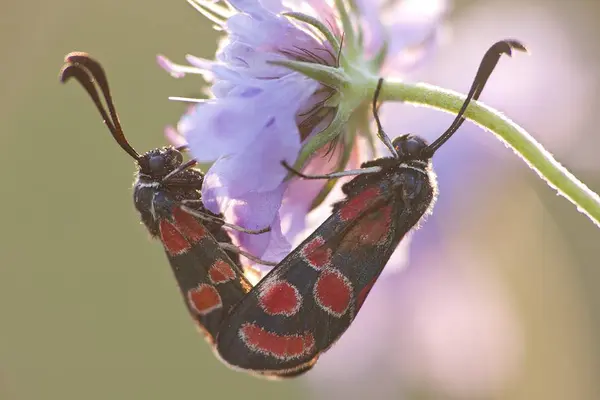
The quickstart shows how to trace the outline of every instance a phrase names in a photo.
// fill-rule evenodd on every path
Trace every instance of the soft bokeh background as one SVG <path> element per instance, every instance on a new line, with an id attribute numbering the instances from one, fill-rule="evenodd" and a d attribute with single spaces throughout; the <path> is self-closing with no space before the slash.
<path id="1" fill-rule="evenodd" d="M 177 121 L 185 106 L 167 101 L 169 95 L 189 96 L 200 91 L 201 79 L 174 80 L 155 65 L 156 52 L 181 61 L 186 53 L 210 57 L 216 45 L 210 25 L 184 2 L 36 0 L 29 2 L 4 2 L 0 8 L 0 43 L 4 56 L 0 68 L 2 227 L 0 234 L 0 399 L 145 399 L 190 398 L 303 399 L 343 393 L 345 365 L 325 359 L 308 377 L 281 383 L 268 382 L 230 371 L 219 363 L 191 326 L 159 244 L 150 242 L 134 211 L 131 198 L 133 162 L 115 145 L 80 86 L 60 86 L 56 76 L 67 51 L 86 50 L 105 64 L 126 134 L 139 152 L 164 144 L 163 126 Z M 600 397 L 600 269 L 599 254 L 600 232 L 565 200 L 557 196 L 500 143 L 471 126 L 453 140 L 437 162 L 442 198 L 433 218 L 416 234 L 408 270 L 381 283 L 402 294 L 388 299 L 375 289 L 348 340 L 364 331 L 379 347 L 378 354 L 395 358 L 372 364 L 371 370 L 396 368 L 402 380 L 381 394 L 376 388 L 391 381 L 352 378 L 370 398 L 473 399 L 594 399 Z M 503 61 L 482 98 L 526 127 L 593 189 L 600 190 L 598 129 L 600 48 L 600 3 L 593 0 L 509 0 L 455 1 L 444 43 L 433 63 L 415 77 L 465 92 L 485 47 L 503 37 L 517 37 L 529 45 L 533 54 Z M 457 347 L 455 340 L 428 343 L 437 337 L 430 332 L 444 316 L 457 325 L 470 320 L 465 337 L 480 332 L 474 350 L 502 344 L 510 352 L 507 361 L 491 350 L 472 371 L 486 370 L 485 365 L 499 365 L 503 369 L 483 388 L 476 373 L 443 360 L 457 360 L 456 348 L 468 355 L 470 346 Z M 434 111 L 404 108 L 398 118 L 383 117 L 391 134 L 411 130 L 432 138 L 448 124 L 450 117 Z M 454 270 L 488 295 L 493 288 L 497 313 L 475 319 L 467 317 L 486 313 L 485 306 L 470 309 L 451 296 L 460 291 Z M 398 304 L 422 298 L 436 302 L 417 301 L 399 310 L 398 325 L 414 334 L 403 347 L 377 329 L 365 330 L 370 318 L 392 320 Z M 443 381 L 445 374 L 419 362 L 432 359 L 441 370 L 465 371 L 463 379 Z M 371 354 L 357 342 L 351 363 L 372 362 Z M 403 348 L 412 364 L 402 363 Z"/>

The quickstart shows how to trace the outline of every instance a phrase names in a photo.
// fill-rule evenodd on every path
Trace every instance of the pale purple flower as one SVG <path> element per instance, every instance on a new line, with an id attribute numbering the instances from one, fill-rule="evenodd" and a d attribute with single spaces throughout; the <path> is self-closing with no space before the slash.
<path id="1" fill-rule="evenodd" d="M 159 63 L 176 78 L 188 73 L 200 73 L 211 81 L 213 98 L 199 103 L 180 120 L 177 129 L 187 142 L 194 158 L 201 162 L 215 161 L 206 176 L 202 193 L 205 206 L 215 212 L 224 212 L 229 221 L 253 229 L 271 226 L 271 233 L 255 236 L 238 234 L 238 244 L 266 260 L 279 260 L 288 253 L 296 236 L 305 226 L 305 218 L 324 185 L 323 181 L 284 180 L 288 173 L 280 164 L 283 159 L 293 166 L 306 143 L 318 133 L 334 125 L 332 121 L 344 119 L 339 128 L 337 145 L 328 145 L 311 156 L 303 171 L 311 173 L 323 173 L 346 168 L 354 168 L 373 155 L 366 151 L 368 142 L 356 140 L 361 135 L 372 135 L 356 121 L 348 121 L 350 115 L 362 115 L 369 121 L 368 100 L 360 109 L 341 112 L 341 103 L 349 97 L 340 95 L 333 86 L 324 84 L 280 63 L 300 61 L 313 65 L 337 68 L 340 61 L 366 68 L 361 73 L 377 75 L 382 67 L 397 74 L 403 71 L 392 65 L 400 65 L 407 70 L 421 60 L 435 41 L 445 2 L 437 0 L 418 1 L 410 0 L 392 2 L 356 0 L 349 11 L 353 29 L 344 31 L 340 18 L 340 10 L 325 0 L 295 1 L 264 0 L 260 1 L 238 0 L 219 2 L 196 0 L 192 4 L 227 34 L 220 46 L 214 61 L 187 56 L 190 66 L 177 65 L 159 55 Z M 332 36 L 328 36 L 315 25 L 304 22 L 303 17 L 319 20 Z M 343 33 L 347 42 L 341 51 L 336 50 Z M 178 142 L 182 140 L 169 131 L 169 138 Z M 387 63 L 367 63 L 376 58 Z M 283 15 L 290 12 L 298 13 L 291 16 Z"/>

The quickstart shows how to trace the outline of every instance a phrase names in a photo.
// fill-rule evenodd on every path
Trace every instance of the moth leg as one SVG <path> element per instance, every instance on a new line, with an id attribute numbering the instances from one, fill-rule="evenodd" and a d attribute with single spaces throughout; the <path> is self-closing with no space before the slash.
<path id="1" fill-rule="evenodd" d="M 233 252 L 241 255 L 256 263 L 269 266 L 275 266 L 279 263 L 263 260 L 247 252 L 240 249 L 234 245 L 229 243 L 219 243 L 219 246 L 224 250 Z"/>
<path id="2" fill-rule="evenodd" d="M 222 218 L 213 216 L 208 214 L 188 207 L 184 205 L 191 202 L 200 202 L 200 200 L 195 200 L 189 201 L 184 199 L 181 203 L 180 208 L 184 211 L 198 218 L 211 222 L 216 222 L 222 224 L 222 226 L 244 233 L 257 235 L 265 233 L 271 231 L 271 226 L 257 230 L 250 230 L 237 225 L 225 222 Z"/>
<path id="3" fill-rule="evenodd" d="M 203 204 L 201 199 L 184 199 L 179 202 L 184 205 L 189 204 L 198 204 L 202 206 L 203 206 Z"/>
<path id="4" fill-rule="evenodd" d="M 286 161 L 281 161 L 282 166 L 292 173 L 305 179 L 331 179 L 338 178 L 346 176 L 352 176 L 368 174 L 372 174 L 380 172 L 382 169 L 381 167 L 377 166 L 352 170 L 343 171 L 320 175 L 306 175 L 301 172 L 296 170 L 289 165 Z"/>
<path id="5" fill-rule="evenodd" d="M 182 164 L 178 167 L 166 175 L 161 181 L 161 183 L 168 181 L 173 177 L 190 168 L 196 165 L 197 161 L 193 159 L 190 160 Z"/>

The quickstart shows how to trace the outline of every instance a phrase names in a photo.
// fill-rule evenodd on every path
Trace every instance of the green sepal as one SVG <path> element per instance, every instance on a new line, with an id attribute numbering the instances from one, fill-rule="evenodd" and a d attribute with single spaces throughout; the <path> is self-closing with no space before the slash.
<path id="1" fill-rule="evenodd" d="M 349 77 L 344 71 L 338 68 L 307 62 L 288 60 L 279 60 L 277 61 L 269 61 L 270 64 L 283 66 L 307 76 L 337 91 L 343 90 L 349 83 Z"/>
<path id="2" fill-rule="evenodd" d="M 343 132 L 344 127 L 350 115 L 342 109 L 338 109 L 334 118 L 328 127 L 313 136 L 302 146 L 297 159 L 294 165 L 294 169 L 301 171 L 308 159 L 318 150 L 333 140 Z"/>
<path id="3" fill-rule="evenodd" d="M 344 32 L 345 42 L 348 43 L 350 50 L 353 54 L 357 53 L 357 49 L 359 45 L 357 42 L 357 38 L 355 34 L 355 28 L 352 23 L 350 16 L 346 8 L 343 0 L 335 0 L 334 3 L 338 13 L 342 27 L 342 32 Z"/>
<path id="4" fill-rule="evenodd" d="M 303 13 L 295 12 L 287 12 L 282 14 L 283 15 L 306 23 L 316 28 L 319 32 L 323 34 L 325 38 L 331 45 L 334 51 L 338 53 L 340 49 L 340 43 L 339 41 L 327 26 L 317 19 Z"/>
<path id="5" fill-rule="evenodd" d="M 342 171 L 345 170 L 351 155 L 354 145 L 356 130 L 351 129 L 341 136 L 343 151 L 338 163 L 334 172 Z M 311 204 L 309 211 L 311 211 L 319 206 L 326 198 L 337 183 L 339 178 L 335 178 L 329 180 L 315 198 Z"/>
<path id="6" fill-rule="evenodd" d="M 387 57 L 389 48 L 389 40 L 386 38 L 375 56 L 371 61 L 370 59 L 370 63 L 372 70 L 376 71 L 380 71 Z"/>

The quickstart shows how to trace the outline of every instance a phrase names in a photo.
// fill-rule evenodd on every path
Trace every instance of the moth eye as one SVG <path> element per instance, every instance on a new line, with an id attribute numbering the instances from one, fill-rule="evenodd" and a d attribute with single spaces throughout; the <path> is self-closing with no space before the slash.
<path id="1" fill-rule="evenodd" d="M 153 156 L 149 159 L 148 163 L 149 169 L 150 169 L 152 173 L 159 174 L 163 172 L 164 172 L 165 166 L 165 158 L 162 156 Z"/>
<path id="2" fill-rule="evenodd" d="M 426 143 L 422 139 L 417 136 L 409 135 L 404 135 L 397 138 L 393 141 L 393 145 L 396 150 L 401 157 L 415 157 L 419 155 L 422 149 L 426 147 Z"/>
<path id="3" fill-rule="evenodd" d="M 423 144 L 415 138 L 411 138 L 407 140 L 406 140 L 403 145 L 404 153 L 407 155 L 418 155 L 422 148 L 423 148 Z"/>

